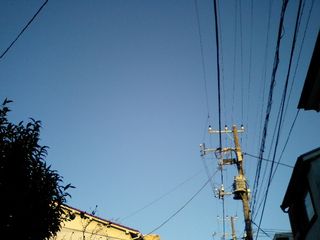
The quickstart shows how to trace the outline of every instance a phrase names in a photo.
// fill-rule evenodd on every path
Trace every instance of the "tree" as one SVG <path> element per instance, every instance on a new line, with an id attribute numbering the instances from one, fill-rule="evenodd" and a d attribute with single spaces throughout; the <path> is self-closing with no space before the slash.
<path id="1" fill-rule="evenodd" d="M 25 125 L 22 121 L 18 125 L 8 122 L 7 115 L 10 110 L 7 106 L 12 101 L 5 99 L 0 108 L 0 191 L 1 195 L 0 202 L 0 232 L 2 236 L 9 236 L 9 239 L 22 239 L 39 240 L 48 239 L 56 234 L 60 228 L 60 224 L 64 219 L 61 205 L 66 202 L 66 198 L 71 196 L 65 191 L 69 188 L 74 188 L 70 184 L 63 186 L 62 177 L 54 170 L 46 164 L 45 159 L 47 152 L 47 147 L 39 145 L 39 141 L 41 122 L 33 119 Z"/>

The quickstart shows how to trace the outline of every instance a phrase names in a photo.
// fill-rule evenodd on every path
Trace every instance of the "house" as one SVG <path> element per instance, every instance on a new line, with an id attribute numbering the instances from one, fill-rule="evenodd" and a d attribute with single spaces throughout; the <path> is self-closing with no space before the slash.
<path id="1" fill-rule="evenodd" d="M 139 231 L 132 228 L 128 227 L 122 225 L 96 216 L 66 205 L 63 205 L 62 208 L 66 219 L 62 224 L 61 230 L 57 234 L 55 237 L 51 238 L 51 240 L 100 240 L 152 240 L 160 240 L 160 237 L 157 235 L 153 235 L 143 236 Z"/>
<path id="2" fill-rule="evenodd" d="M 298 105 L 298 109 L 310 110 L 314 110 L 318 112 L 320 111 L 320 32 L 319 30 L 317 40 L 315 45 L 312 57 L 309 67 L 307 75 L 301 95 L 300 100 Z"/>
<path id="3" fill-rule="evenodd" d="M 318 217 L 320 213 L 320 148 L 317 148 L 298 157 L 286 192 L 282 203 L 281 208 L 284 212 L 288 212 L 293 235 L 295 240 L 300 240 L 304 239 L 308 240 L 319 239 L 320 233 L 320 218 Z"/>
<path id="4" fill-rule="evenodd" d="M 286 233 L 276 233 L 273 238 L 273 240 L 292 240 L 294 239 L 292 233 L 288 232 L 284 232 Z"/>

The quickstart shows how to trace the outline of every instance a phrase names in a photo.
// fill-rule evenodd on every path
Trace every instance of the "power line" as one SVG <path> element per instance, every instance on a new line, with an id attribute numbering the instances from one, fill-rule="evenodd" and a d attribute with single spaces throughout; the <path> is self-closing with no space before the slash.
<path id="1" fill-rule="evenodd" d="M 249 156 L 253 158 L 260 159 L 259 156 L 254 155 L 246 152 L 243 152 L 243 154 Z M 278 163 L 278 165 L 284 166 L 289 168 L 293 168 L 293 166 L 286 164 L 282 163 Z M 264 158 L 262 160 L 269 162 L 272 162 L 272 160 Z"/>
<path id="2" fill-rule="evenodd" d="M 271 0 L 270 2 L 269 0 L 268 13 L 267 32 L 266 39 L 264 55 L 264 64 L 263 62 L 264 70 L 262 76 L 261 76 L 263 84 L 263 87 L 261 88 L 262 92 L 260 92 L 261 97 L 262 95 L 261 102 L 261 106 L 260 117 L 258 120 L 257 126 L 258 125 L 259 125 L 258 129 L 260 129 L 262 127 L 263 115 L 264 105 L 265 97 L 266 79 L 267 67 L 268 51 L 269 53 L 268 49 L 269 37 L 270 29 L 271 11 L 273 3 L 273 0 Z M 259 133 L 258 140 L 262 139 L 261 135 L 262 133 L 260 130 Z M 255 133 L 257 132 L 256 130 Z"/>
<path id="3" fill-rule="evenodd" d="M 28 22 L 25 26 L 20 32 L 17 36 L 10 44 L 2 54 L 1 53 L 0 60 L 1 60 L 11 48 L 20 37 L 33 21 L 40 12 L 44 7 L 47 4 L 48 0 L 46 0 L 41 6 L 38 10 Z"/>
<path id="4" fill-rule="evenodd" d="M 220 149 L 222 149 L 222 145 L 221 126 L 221 92 L 220 73 L 220 61 L 219 36 L 218 20 L 217 7 L 217 0 L 213 0 L 214 12 L 215 27 L 216 53 L 217 75 L 218 95 L 218 108 L 219 128 L 219 145 Z M 222 198 L 223 212 L 223 218 L 225 218 L 225 203 L 224 198 Z M 221 166 L 220 170 L 221 176 L 221 181 L 223 185 L 223 169 Z M 223 223 L 223 227 L 224 237 L 225 235 L 225 223 Z"/>
<path id="5" fill-rule="evenodd" d="M 298 109 L 296 113 L 295 117 L 290 128 L 287 138 L 285 142 L 285 144 L 281 152 L 278 162 L 275 164 L 277 164 L 273 174 L 272 177 L 273 178 L 276 172 L 279 165 L 282 165 L 281 161 L 282 157 L 287 145 L 289 140 L 291 136 L 292 131 L 295 125 L 297 119 L 300 112 L 300 109 Z"/>
<path id="6" fill-rule="evenodd" d="M 233 112 L 234 114 L 234 109 L 235 91 L 235 85 L 236 67 L 236 56 L 237 50 L 236 52 L 237 40 L 236 42 L 237 34 L 237 16 L 238 10 L 237 12 L 238 1 L 233 1 L 235 2 L 234 15 L 234 46 L 233 53 L 234 51 L 233 60 L 233 72 L 232 89 L 232 105 L 231 112 L 232 110 L 231 117 L 232 122 L 234 122 L 234 117 Z"/>
<path id="7" fill-rule="evenodd" d="M 219 38 L 219 42 L 222 44 L 219 44 L 219 49 L 220 57 L 219 62 L 220 60 L 221 79 L 222 95 L 222 100 L 223 98 L 222 105 L 225 110 L 226 108 L 226 103 L 225 98 L 226 100 L 226 95 L 224 77 L 224 67 L 223 62 L 224 64 L 223 53 L 223 44 L 222 37 L 222 33 L 220 30 Z M 218 23 L 218 29 L 222 29 L 221 17 L 220 16 L 220 12 L 219 10 L 217 11 L 218 17 L 217 15 L 218 19 L 217 21 Z M 224 119 L 226 120 L 227 118 L 226 111 L 224 111 Z M 217 5 L 218 10 L 219 9 L 219 5 Z M 218 2 L 217 2 L 218 4 L 220 3 Z"/>
<path id="8" fill-rule="evenodd" d="M 207 81 L 207 75 L 206 71 L 204 54 L 202 38 L 201 29 L 200 19 L 199 14 L 198 4 L 197 0 L 194 0 L 194 1 L 196 16 L 198 31 L 199 40 L 200 48 L 201 59 L 203 75 L 203 79 L 204 83 L 205 91 L 206 104 L 208 117 L 210 117 L 210 112 L 208 96 Z"/>
<path id="9" fill-rule="evenodd" d="M 210 182 L 211 187 L 214 192 L 215 188 L 215 187 L 213 182 L 211 178 L 210 177 L 210 172 L 207 164 L 204 157 L 202 157 L 202 162 L 206 172 L 208 179 L 211 179 Z"/>
<path id="10" fill-rule="evenodd" d="M 258 226 L 254 221 L 250 221 L 258 228 L 258 230 L 262 230 L 260 231 L 262 232 L 268 237 L 271 239 L 273 239 L 271 237 L 267 232 L 260 228 L 260 226 Z M 257 236 L 258 236 L 259 231 L 258 231 Z"/>
<path id="11" fill-rule="evenodd" d="M 246 116 L 246 123 L 248 123 L 249 113 L 248 106 L 250 106 L 251 94 L 251 86 L 252 68 L 252 49 L 253 31 L 253 0 L 251 0 L 250 3 L 250 41 L 249 60 L 249 66 L 248 85 L 248 99 L 246 111 L 247 111 Z M 249 132 L 249 127 L 246 128 L 245 143 L 245 150 L 247 147 L 248 140 L 247 140 Z"/>
<path id="12" fill-rule="evenodd" d="M 259 156 L 260 160 L 258 162 L 255 177 L 253 191 L 252 214 L 253 216 L 256 202 L 256 197 L 260 180 L 259 181 L 260 176 L 262 159 L 264 154 L 265 145 L 268 128 L 273 99 L 273 92 L 275 85 L 275 77 L 277 72 L 279 61 L 279 55 L 282 31 L 283 27 L 284 17 L 286 10 L 288 0 L 283 0 L 282 8 L 281 11 L 279 24 L 278 31 L 276 48 L 274 58 L 273 69 L 272 73 L 270 86 L 267 106 L 265 118 L 263 131 L 260 149 Z"/>
<path id="13" fill-rule="evenodd" d="M 276 140 L 275 148 L 273 156 L 272 161 L 269 178 L 267 186 L 266 193 L 264 199 L 263 206 L 260 218 L 258 231 L 257 234 L 258 236 L 260 226 L 261 226 L 262 221 L 267 200 L 272 178 L 274 164 L 277 151 L 278 144 L 280 136 L 280 131 L 282 126 L 284 109 L 288 84 L 290 73 L 292 63 L 293 55 L 295 48 L 296 39 L 298 30 L 298 23 L 299 21 L 302 2 L 302 0 L 300 0 L 297 15 L 295 26 L 294 34 L 291 48 L 289 64 L 287 73 L 286 78 L 286 80 L 283 92 L 281 106 L 280 105 L 281 111 L 280 119 L 278 127 L 278 132 Z"/>
<path id="14" fill-rule="evenodd" d="M 311 15 L 311 13 L 313 9 L 314 3 L 316 1 L 312 0 L 311 3 L 310 10 L 309 8 L 308 16 L 306 24 L 304 31 L 303 36 L 301 43 L 301 47 L 300 47 L 298 56 L 297 61 L 294 72 L 293 77 L 293 79 L 290 88 L 288 99 L 286 106 L 285 112 L 287 112 L 288 107 L 291 96 L 291 95 L 293 88 L 295 82 L 297 69 L 300 61 L 300 58 L 303 47 L 306 34 L 306 32 L 308 28 Z"/>
<path id="15" fill-rule="evenodd" d="M 239 20 L 240 26 L 239 24 L 240 40 L 240 65 L 241 83 L 241 120 L 243 124 L 244 106 L 244 86 L 243 62 L 243 44 L 242 27 L 242 8 L 241 1 L 239 1 Z"/>
<path id="16" fill-rule="evenodd" d="M 281 161 L 282 157 L 287 145 L 289 140 L 291 136 L 292 131 L 294 127 L 298 116 L 300 111 L 300 109 L 298 109 L 292 124 L 289 131 L 287 138 L 285 142 L 285 144 L 282 150 L 279 158 L 276 164 L 277 164 L 272 176 L 271 181 L 272 182 L 276 172 L 279 165 L 287 166 L 288 167 L 293 168 L 295 167 L 285 164 L 281 163 Z M 257 216 L 259 211 L 261 207 L 263 202 L 260 202 L 260 203 L 258 207 L 256 212 L 255 217 Z M 273 160 L 269 160 L 267 161 L 271 161 Z"/>
<path id="17" fill-rule="evenodd" d="M 140 208 L 128 215 L 120 219 L 119 218 L 119 222 L 121 220 L 122 221 L 131 217 L 137 214 L 147 208 L 153 205 L 158 202 L 165 197 L 172 193 L 197 176 L 203 171 L 201 170 L 199 171 L 198 171 L 191 176 L 186 179 L 182 182 L 177 185 L 167 192 Z"/>
<path id="18" fill-rule="evenodd" d="M 207 185 L 210 181 L 215 175 L 219 170 L 216 170 L 212 176 L 207 180 L 195 194 L 184 204 L 176 211 L 169 217 L 157 227 L 155 228 L 146 235 L 145 236 L 149 235 L 153 233 L 162 227 L 167 223 L 180 212 L 198 195 Z"/>
<path id="19" fill-rule="evenodd" d="M 216 57 L 217 77 L 217 81 L 218 89 L 217 87 L 218 95 L 218 105 L 219 131 L 219 147 L 222 148 L 222 144 L 221 127 L 221 91 L 220 72 L 220 60 L 219 35 L 217 11 L 217 0 L 213 0 L 214 6 L 214 11 L 215 27 L 215 31 L 216 49 Z"/>

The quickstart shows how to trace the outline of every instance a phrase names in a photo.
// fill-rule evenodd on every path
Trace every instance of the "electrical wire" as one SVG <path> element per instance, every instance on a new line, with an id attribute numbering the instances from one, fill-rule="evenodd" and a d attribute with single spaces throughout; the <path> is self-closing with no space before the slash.
<path id="1" fill-rule="evenodd" d="M 0 61 L 3 58 L 12 47 L 25 31 L 34 20 L 36 17 L 41 11 L 48 2 L 48 0 L 46 0 L 41 6 L 38 10 L 28 22 L 25 26 L 16 37 L 10 44 L 2 53 L 0 56 Z"/>
<path id="2" fill-rule="evenodd" d="M 210 182 L 211 187 L 213 192 L 215 191 L 215 187 L 213 182 L 211 178 L 210 177 L 210 173 L 209 168 L 205 160 L 206 160 L 203 156 L 202 158 L 202 162 L 205 169 L 206 174 L 209 180 L 210 179 L 211 179 Z"/>
<path id="3" fill-rule="evenodd" d="M 162 227 L 166 224 L 180 212 L 198 195 L 207 185 L 210 181 L 210 179 L 212 179 L 219 170 L 216 170 L 212 176 L 207 180 L 195 194 L 184 204 L 176 211 L 163 222 L 158 226 L 151 231 L 146 235 L 145 236 L 149 235 L 153 233 Z"/>
<path id="4" fill-rule="evenodd" d="M 147 204 L 126 216 L 119 219 L 119 221 L 123 221 L 139 213 L 145 209 L 153 205 L 158 202 L 164 198 L 177 190 L 200 174 L 203 170 L 199 170 L 191 176 L 186 179 L 174 187 L 170 190 L 163 194 Z"/>
<path id="5" fill-rule="evenodd" d="M 234 123 L 234 115 L 235 95 L 235 87 L 236 69 L 236 53 L 237 53 L 236 49 L 237 43 L 236 39 L 237 35 L 237 16 L 238 10 L 237 12 L 238 1 L 233 1 L 235 2 L 234 15 L 234 46 L 233 53 L 234 51 L 233 60 L 233 72 L 232 89 L 232 96 L 231 119 L 232 123 Z"/>
<path id="6" fill-rule="evenodd" d="M 280 156 L 276 164 L 276 166 L 272 176 L 272 180 L 277 170 L 279 165 L 284 165 L 281 162 L 282 157 L 284 152 L 286 148 L 290 138 L 297 119 L 300 112 L 300 109 L 297 110 L 297 111 L 294 119 L 291 126 L 287 137 L 283 148 L 281 152 Z"/>
<path id="7" fill-rule="evenodd" d="M 267 158 L 268 159 L 270 159 L 271 158 L 272 150 L 274 147 L 275 140 L 277 132 L 277 127 L 275 127 L 273 132 L 272 139 L 270 144 L 269 151 Z M 263 169 L 262 180 L 260 180 L 260 184 L 262 187 L 265 183 L 266 178 L 268 170 L 268 163 L 267 161 Z M 276 121 L 275 126 L 278 126 L 280 120 L 280 116 L 281 108 L 279 108 Z M 261 195 L 265 192 L 261 190 L 259 191 L 258 192 L 256 198 L 258 203 L 259 200 L 260 202 Z M 258 210 L 255 215 L 256 218 L 258 212 Z M 260 206 L 259 207 L 260 209 Z"/>
<path id="8" fill-rule="evenodd" d="M 246 152 L 243 152 L 243 154 L 251 157 L 256 159 L 260 159 L 259 156 L 254 155 Z M 282 163 L 278 163 L 278 165 L 290 168 L 293 168 L 293 166 L 286 164 Z M 264 158 L 262 159 L 263 161 L 272 162 L 272 160 Z"/>
<path id="9" fill-rule="evenodd" d="M 286 106 L 285 113 L 287 112 L 288 106 L 290 101 L 291 95 L 293 88 L 295 82 L 297 69 L 300 62 L 300 58 L 301 54 L 304 44 L 306 34 L 307 28 L 308 30 L 309 23 L 313 8 L 314 4 L 315 1 L 313 0 L 311 1 L 311 5 L 308 14 L 306 25 L 304 31 L 303 36 L 300 47 L 299 53 L 297 58 L 297 62 L 295 68 L 293 76 L 293 79 L 291 84 L 289 93 L 288 98 L 288 100 Z"/>
<path id="10" fill-rule="evenodd" d="M 280 131 L 282 126 L 283 120 L 283 116 L 286 97 L 287 92 L 288 84 L 292 62 L 294 50 L 295 50 L 295 46 L 298 29 L 298 24 L 300 16 L 302 1 L 303 0 L 300 0 L 299 3 L 298 11 L 295 26 L 294 34 L 291 48 L 289 64 L 287 74 L 286 76 L 286 80 L 284 88 L 282 97 L 281 106 L 280 105 L 281 111 L 280 120 L 278 128 L 278 132 L 276 140 L 274 152 L 272 160 L 270 172 L 266 193 L 264 198 L 262 210 L 259 222 L 259 226 L 257 234 L 258 236 L 264 213 L 264 212 L 269 191 L 271 183 L 271 181 L 273 173 L 273 169 L 279 140 L 280 136 Z"/>
<path id="11" fill-rule="evenodd" d="M 215 29 L 215 33 L 216 53 L 216 63 L 217 71 L 218 99 L 218 108 L 219 128 L 219 145 L 220 149 L 222 149 L 222 145 L 221 126 L 221 91 L 220 72 L 220 60 L 219 35 L 218 21 L 217 6 L 217 0 L 213 0 L 214 11 Z M 225 218 L 225 203 L 224 198 L 222 198 L 223 212 L 223 218 Z M 222 165 L 220 169 L 221 175 L 221 181 L 223 185 L 223 170 Z M 225 224 L 223 221 L 223 227 L 224 237 L 225 235 Z"/>
<path id="12" fill-rule="evenodd" d="M 239 19 L 240 27 L 239 25 L 240 39 L 240 65 L 241 81 L 242 85 L 241 83 L 241 122 L 242 120 L 241 124 L 243 124 L 244 108 L 244 82 L 243 65 L 243 43 L 242 26 L 242 5 L 240 0 L 239 2 Z"/>
<path id="13" fill-rule="evenodd" d="M 224 80 L 224 67 L 223 50 L 222 32 L 220 30 L 219 38 L 219 42 L 222 44 L 219 44 L 219 49 L 220 55 L 219 53 L 220 59 L 219 58 L 220 64 L 221 79 L 222 95 L 222 99 L 225 101 L 222 101 L 223 108 L 226 109 L 226 103 L 225 98 L 226 100 L 226 94 Z M 218 11 L 217 10 L 218 17 L 217 15 L 218 19 L 217 21 L 218 23 L 218 29 L 222 29 L 221 17 L 220 16 L 219 5 L 217 5 Z M 226 120 L 227 118 L 226 111 L 224 111 L 224 119 Z M 219 4 L 219 2 L 216 3 Z"/>
<path id="14" fill-rule="evenodd" d="M 199 13 L 198 4 L 197 0 L 194 0 L 195 10 L 197 23 L 198 33 L 200 48 L 201 60 L 202 66 L 203 78 L 205 90 L 206 105 L 207 109 L 208 118 L 210 118 L 210 112 L 208 96 L 207 81 L 207 75 L 206 70 L 204 53 L 203 46 L 202 36 L 201 31 L 201 27 Z"/>
<path id="15" fill-rule="evenodd" d="M 262 230 L 260 231 L 262 232 L 268 237 L 271 239 L 272 239 L 270 235 L 268 233 L 267 234 L 265 230 L 264 232 L 264 230 L 259 227 L 261 226 L 258 226 L 254 221 L 250 221 L 258 228 L 258 230 Z M 258 236 L 259 231 L 258 231 L 257 236 Z"/>
<path id="16" fill-rule="evenodd" d="M 222 148 L 221 124 L 221 89 L 220 70 L 220 57 L 219 38 L 218 20 L 217 7 L 217 0 L 213 0 L 214 10 L 215 28 L 215 32 L 216 54 L 216 58 L 217 76 L 217 81 L 218 89 L 217 87 L 218 95 L 218 105 L 219 131 L 219 147 Z"/>
<path id="17" fill-rule="evenodd" d="M 249 114 L 249 110 L 248 109 L 250 105 L 251 95 L 251 87 L 252 69 L 252 49 L 253 31 L 253 0 L 251 0 L 250 3 L 250 39 L 249 61 L 249 65 L 248 84 L 248 92 L 247 97 L 248 95 L 248 101 L 246 105 L 247 106 L 246 115 L 246 123 L 248 123 Z M 245 149 L 247 149 L 247 145 L 248 141 L 249 128 L 247 125 L 246 129 L 245 140 Z"/>
<path id="18" fill-rule="evenodd" d="M 200 18 L 198 5 L 198 1 L 196 0 L 194 0 L 194 3 L 197 23 L 198 33 L 200 48 L 201 60 L 202 64 L 203 78 L 205 89 L 205 93 L 207 112 L 207 121 L 205 122 L 209 122 L 210 120 L 210 112 L 208 96 L 207 81 L 207 77 L 205 64 L 205 60 L 204 55 L 202 38 L 201 29 Z M 214 190 L 214 184 L 211 178 L 210 177 L 210 172 L 207 164 L 204 157 L 202 157 L 202 162 L 207 175 L 208 179 L 210 179 L 210 183 L 212 190 L 213 192 Z M 204 136 L 203 139 L 204 141 Z"/>
<path id="19" fill-rule="evenodd" d="M 261 109 L 260 113 L 260 117 L 257 124 L 260 126 L 256 128 L 258 129 L 262 129 L 263 115 L 264 108 L 265 96 L 266 80 L 267 66 L 268 52 L 269 54 L 268 48 L 269 44 L 270 24 L 271 16 L 271 12 L 273 4 L 273 0 L 272 0 L 270 1 L 269 2 L 268 9 L 268 13 L 267 30 L 265 48 L 264 55 L 263 70 L 264 68 L 261 78 L 263 83 L 263 87 L 262 87 L 260 92 L 261 100 L 260 109 Z M 261 141 L 262 137 L 261 138 L 262 131 L 254 131 L 256 132 L 254 133 L 259 132 L 259 135 L 258 138 L 260 140 L 255 142 L 259 143 L 257 142 Z M 254 137 L 254 141 L 256 138 L 257 137 Z"/>
<path id="20" fill-rule="evenodd" d="M 281 163 L 281 160 L 283 156 L 283 154 L 285 150 L 289 140 L 291 136 L 292 131 L 294 127 L 300 111 L 300 109 L 298 109 L 294 119 L 291 126 L 286 140 L 284 146 L 282 150 L 279 158 L 276 164 L 277 164 L 275 169 L 272 175 L 271 182 L 272 182 L 276 172 L 279 165 L 286 166 L 291 168 L 295 168 L 294 167 L 286 164 Z M 255 215 L 254 218 L 257 217 L 259 211 L 261 207 L 263 202 L 260 202 L 259 206 L 258 207 Z M 265 160 L 271 161 L 273 160 L 266 159 Z M 266 191 L 266 189 L 264 192 L 264 196 Z M 249 155 L 248 153 L 247 155 Z"/>
<path id="21" fill-rule="evenodd" d="M 275 85 L 275 78 L 277 71 L 279 63 L 279 55 L 282 31 L 283 27 L 284 17 L 286 10 L 288 0 L 283 0 L 282 8 L 281 11 L 279 24 L 278 31 L 276 48 L 274 58 L 273 69 L 272 73 L 270 86 L 267 106 L 264 124 L 262 138 L 260 148 L 259 156 L 260 160 L 258 162 L 255 177 L 253 191 L 253 195 L 252 199 L 253 199 L 251 207 L 252 214 L 254 214 L 255 207 L 256 201 L 256 197 L 259 185 L 262 159 L 264 154 L 265 145 L 269 122 L 273 99 L 273 92 Z"/>
<path id="22" fill-rule="evenodd" d="M 74 232 L 79 232 L 83 234 L 83 233 L 90 234 L 92 236 L 107 237 L 107 239 L 125 240 L 128 240 L 124 238 L 114 237 L 116 236 L 111 236 L 107 235 L 107 236 L 103 234 L 97 232 L 97 233 L 86 231 L 88 230 L 81 230 L 73 228 L 63 226 L 62 228 L 65 229 L 70 230 Z"/>

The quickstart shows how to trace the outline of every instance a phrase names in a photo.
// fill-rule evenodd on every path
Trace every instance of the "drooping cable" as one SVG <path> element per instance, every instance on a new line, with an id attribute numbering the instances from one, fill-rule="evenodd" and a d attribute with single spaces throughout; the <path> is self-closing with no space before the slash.
<path id="1" fill-rule="evenodd" d="M 246 152 L 243 152 L 243 155 L 246 155 L 256 159 L 259 159 L 259 156 L 254 155 Z M 293 168 L 293 166 L 287 164 L 281 163 L 278 164 L 281 166 L 287 167 L 289 168 Z M 272 160 L 264 158 L 262 159 L 263 161 L 272 162 Z"/>
<path id="2" fill-rule="evenodd" d="M 253 22 L 254 24 L 253 17 L 253 11 L 254 7 L 253 4 L 253 0 L 251 0 L 250 3 L 250 40 L 249 61 L 249 65 L 248 84 L 248 91 L 247 95 L 248 97 L 248 101 L 246 105 L 247 106 L 246 111 L 246 119 L 245 123 L 248 123 L 249 115 L 249 109 L 251 98 L 251 87 L 252 69 L 252 50 L 253 32 Z M 245 149 L 247 149 L 248 143 L 248 139 L 249 131 L 251 131 L 248 125 L 249 124 L 246 124 L 245 143 Z M 246 164 L 246 167 L 247 171 L 250 171 L 250 167 L 251 165 Z"/>
<path id="3" fill-rule="evenodd" d="M 0 56 L 0 61 L 3 58 L 12 47 L 25 31 L 34 20 L 38 14 L 39 14 L 46 4 L 47 4 L 48 0 L 46 0 L 41 6 L 38 10 L 28 22 L 25 26 L 16 37 L 5 50 L 4 50 Z"/>
<path id="4" fill-rule="evenodd" d="M 217 0 L 213 0 L 214 6 L 214 10 L 215 28 L 215 33 L 216 51 L 216 58 L 217 76 L 217 81 L 218 89 L 217 87 L 218 97 L 218 109 L 219 127 L 219 147 L 222 148 L 221 124 L 221 91 L 220 72 L 220 61 L 219 34 L 218 23 L 217 4 Z"/>
<path id="5" fill-rule="evenodd" d="M 233 51 L 234 55 L 233 56 L 233 71 L 232 88 L 232 97 L 231 120 L 233 124 L 234 122 L 234 114 L 235 96 L 235 87 L 236 69 L 236 61 L 237 53 L 236 49 L 237 43 L 237 16 L 238 10 L 237 12 L 238 5 L 238 1 L 233 1 L 235 2 L 234 15 L 234 47 Z"/>
<path id="6" fill-rule="evenodd" d="M 316 1 L 312 0 L 311 3 L 310 9 L 309 10 L 307 19 L 305 28 L 303 33 L 303 37 L 301 41 L 300 47 L 297 59 L 297 61 L 294 72 L 293 76 L 293 80 L 292 80 L 288 97 L 288 100 L 286 105 L 285 112 L 286 113 L 288 108 L 291 96 L 291 95 L 295 81 L 296 77 L 296 74 L 298 66 L 299 66 L 301 53 L 303 48 L 306 34 L 309 24 L 310 19 L 314 4 L 314 2 Z M 303 10 L 302 11 L 303 13 Z"/>
<path id="7" fill-rule="evenodd" d="M 298 29 L 298 25 L 299 19 L 301 16 L 300 11 L 301 13 L 302 0 L 300 0 L 296 19 L 294 34 L 291 48 L 289 64 L 287 73 L 286 78 L 286 80 L 283 92 L 281 104 L 281 111 L 280 120 L 278 128 L 278 132 L 275 147 L 271 165 L 270 173 L 267 186 L 266 193 L 264 199 L 262 210 L 260 218 L 258 232 L 257 230 L 257 234 L 258 236 L 260 226 L 261 226 L 262 221 L 266 204 L 271 183 L 271 181 L 273 173 L 273 168 L 274 166 L 277 149 L 280 137 L 280 131 L 282 126 L 284 113 L 285 102 L 286 98 L 289 79 L 290 75 L 293 56 L 295 48 Z"/>
<path id="8" fill-rule="evenodd" d="M 269 151 L 267 156 L 267 160 L 271 158 L 272 151 L 274 147 L 276 137 L 277 133 L 277 127 L 275 127 L 273 132 L 271 142 L 269 147 Z M 268 167 L 269 162 L 266 162 L 266 163 L 263 168 L 262 179 L 260 175 L 260 186 L 264 186 L 265 181 L 267 177 Z M 260 191 L 257 192 L 256 198 L 256 202 L 260 202 L 259 201 L 262 195 L 263 197 L 265 192 L 266 191 L 262 191 L 260 187 Z M 278 126 L 280 119 L 281 108 L 279 108 L 276 120 L 275 126 Z M 257 211 L 254 218 L 258 215 L 258 211 Z M 259 204 L 259 208 L 260 210 L 260 206 Z"/>
<path id="9" fill-rule="evenodd" d="M 250 221 L 257 227 L 258 227 L 259 231 L 260 229 L 261 231 L 262 232 L 268 237 L 271 239 L 272 239 L 270 235 L 264 230 L 259 227 L 261 226 L 258 226 L 254 221 Z M 257 235 L 258 237 L 258 232 Z"/>
<path id="10" fill-rule="evenodd" d="M 208 179 L 210 179 L 210 173 L 209 168 L 207 164 L 205 156 L 202 156 L 201 158 L 205 171 L 207 175 Z M 204 142 L 205 136 L 207 132 L 207 126 L 211 125 L 210 124 L 209 119 L 210 121 L 209 116 L 208 116 L 204 125 L 205 126 L 204 128 L 202 142 Z M 211 178 L 210 184 L 213 192 L 215 191 L 215 187 L 212 179 Z M 210 141 L 210 146 L 211 145 L 212 145 L 211 141 L 209 140 Z"/>
<path id="11" fill-rule="evenodd" d="M 218 94 L 218 108 L 219 128 L 219 148 L 222 149 L 222 145 L 221 122 L 221 91 L 220 72 L 220 62 L 219 33 L 218 23 L 217 4 L 217 0 L 213 0 L 214 12 L 215 28 L 216 54 L 217 80 L 218 90 L 217 88 Z M 224 198 L 222 198 L 223 210 L 223 219 L 225 219 L 225 203 Z M 223 170 L 222 165 L 220 169 L 221 177 L 221 181 L 223 185 L 224 180 L 223 179 Z M 224 238 L 225 236 L 225 223 L 223 220 L 223 228 Z"/>
<path id="12" fill-rule="evenodd" d="M 294 119 L 291 126 L 287 137 L 283 148 L 280 154 L 280 156 L 276 164 L 276 166 L 272 176 L 272 180 L 273 179 L 275 174 L 277 170 L 279 165 L 284 165 L 281 162 L 282 157 L 284 153 L 290 138 L 297 119 L 300 112 L 300 109 L 297 110 L 297 111 Z"/>
<path id="13" fill-rule="evenodd" d="M 200 174 L 203 170 L 199 170 L 191 176 L 186 179 L 168 191 L 150 202 L 142 207 L 134 211 L 126 216 L 123 217 L 119 219 L 119 221 L 123 221 L 139 213 L 149 207 L 153 205 L 158 202 L 164 198 L 177 190 Z"/>
<path id="14" fill-rule="evenodd" d="M 261 143 L 259 155 L 259 160 L 257 166 L 254 183 L 251 207 L 252 214 L 254 214 L 255 207 L 256 201 L 256 197 L 259 185 L 259 181 L 261 169 L 261 165 L 264 153 L 266 139 L 268 128 L 273 99 L 273 92 L 275 85 L 275 77 L 277 72 L 279 61 L 279 55 L 281 39 L 282 32 L 284 20 L 284 16 L 287 8 L 288 0 L 283 0 L 278 30 L 276 48 L 274 58 L 273 69 L 272 73 L 270 86 L 267 106 L 264 124 Z"/>
<path id="15" fill-rule="evenodd" d="M 262 78 L 263 87 L 261 88 L 260 97 L 261 95 L 260 112 L 258 119 L 258 121 L 257 125 L 258 125 L 257 129 L 261 129 L 262 128 L 263 116 L 264 109 L 265 95 L 266 82 L 267 68 L 267 64 L 269 49 L 268 50 L 269 44 L 270 22 L 271 18 L 271 12 L 273 4 L 273 0 L 271 0 L 270 2 L 269 0 L 268 11 L 268 17 L 267 26 L 266 41 L 264 50 L 264 55 L 263 70 L 261 78 Z M 258 132 L 258 140 L 259 141 L 254 141 L 258 143 L 262 138 L 261 136 L 263 131 L 255 131 L 255 135 Z M 254 138 L 254 140 L 256 139 L 256 135 Z"/>
<path id="16" fill-rule="evenodd" d="M 198 34 L 200 47 L 201 60 L 202 66 L 203 78 L 205 90 L 205 96 L 207 111 L 208 118 L 210 118 L 210 110 L 208 97 L 207 80 L 207 75 L 206 70 L 204 53 L 202 37 L 200 19 L 198 5 L 198 4 L 197 0 L 194 0 L 195 9 L 197 26 L 198 30 Z"/>
<path id="17" fill-rule="evenodd" d="M 278 160 L 276 164 L 277 164 L 272 176 L 271 181 L 272 182 L 276 172 L 279 165 L 288 167 L 292 168 L 294 167 L 286 164 L 281 163 L 281 160 L 283 156 L 283 152 L 284 153 L 290 138 L 294 127 L 300 111 L 300 109 L 298 109 L 296 114 L 291 126 L 287 137 L 285 143 Z M 255 215 L 254 218 L 256 218 L 260 209 L 262 206 L 263 202 L 260 202 L 259 206 L 258 207 Z M 266 159 L 262 159 L 271 162 L 272 162 L 272 160 Z M 265 192 L 264 190 L 264 196 L 265 194 L 266 190 Z M 249 155 L 248 153 L 247 155 Z"/>
<path id="18" fill-rule="evenodd" d="M 200 47 L 201 60 L 202 64 L 203 78 L 205 90 L 205 94 L 207 111 L 207 118 L 206 123 L 209 123 L 210 119 L 210 112 L 208 96 L 207 81 L 207 77 L 205 63 L 204 53 L 203 46 L 201 29 L 200 18 L 199 10 L 198 5 L 198 1 L 196 0 L 194 0 L 195 11 L 196 15 L 196 20 L 197 24 L 199 41 Z M 210 172 L 204 156 L 202 157 L 201 157 L 204 168 L 207 175 L 208 179 L 210 179 Z M 213 192 L 215 190 L 214 185 L 212 179 L 210 180 L 210 184 L 211 186 Z M 207 124 L 204 125 L 208 126 Z M 204 136 L 203 139 L 204 141 Z"/>
<path id="19" fill-rule="evenodd" d="M 210 179 L 212 179 L 219 170 L 218 171 L 217 169 L 211 177 L 211 178 L 207 180 L 195 194 L 184 204 L 176 211 L 163 222 L 158 226 L 151 231 L 146 235 L 145 236 L 149 235 L 153 233 L 162 227 L 166 224 L 180 212 L 198 195 L 207 185 L 210 181 Z"/>
<path id="20" fill-rule="evenodd" d="M 239 25 L 240 39 L 240 65 L 241 83 L 241 122 L 242 120 L 241 124 L 243 124 L 244 118 L 243 119 L 244 113 L 244 82 L 243 65 L 243 44 L 242 27 L 242 6 L 241 2 L 243 1 L 239 1 L 239 21 L 240 27 Z"/>

